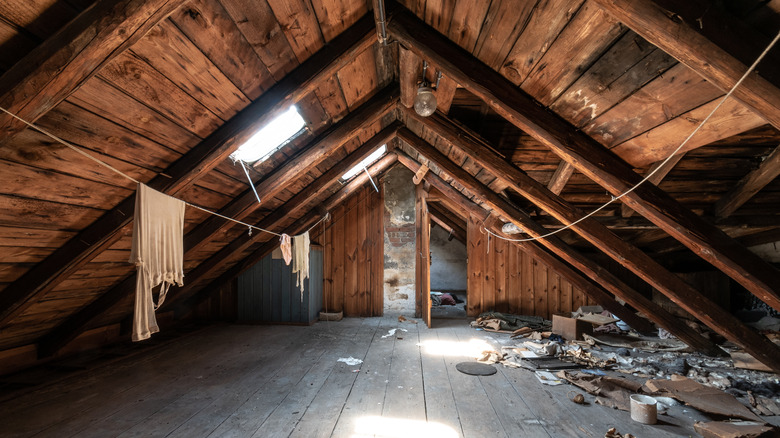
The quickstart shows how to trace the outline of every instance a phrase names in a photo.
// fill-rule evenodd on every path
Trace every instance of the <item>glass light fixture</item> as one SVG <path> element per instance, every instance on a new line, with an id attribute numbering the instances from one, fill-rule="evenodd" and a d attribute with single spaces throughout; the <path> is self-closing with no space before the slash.
<path id="1" fill-rule="evenodd" d="M 423 60 L 422 82 L 420 84 L 414 99 L 414 105 L 415 112 L 421 116 L 426 117 L 431 115 L 435 112 L 437 105 L 437 100 L 433 90 L 437 89 L 442 76 L 442 72 L 438 72 L 435 86 L 433 86 L 426 81 L 427 62 Z"/>
<path id="2" fill-rule="evenodd" d="M 433 92 L 433 89 L 424 82 L 418 89 L 418 90 L 414 100 L 414 109 L 420 116 L 427 117 L 431 115 L 435 112 L 437 105 L 437 100 Z"/>

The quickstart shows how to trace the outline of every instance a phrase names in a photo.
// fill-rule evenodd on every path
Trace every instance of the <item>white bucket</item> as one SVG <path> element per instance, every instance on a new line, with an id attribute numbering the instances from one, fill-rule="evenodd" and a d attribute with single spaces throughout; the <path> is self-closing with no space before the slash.
<path id="1" fill-rule="evenodd" d="M 657 421 L 657 407 L 656 400 L 652 397 L 638 394 L 630 395 L 630 412 L 632 420 L 645 424 L 655 424 Z"/>

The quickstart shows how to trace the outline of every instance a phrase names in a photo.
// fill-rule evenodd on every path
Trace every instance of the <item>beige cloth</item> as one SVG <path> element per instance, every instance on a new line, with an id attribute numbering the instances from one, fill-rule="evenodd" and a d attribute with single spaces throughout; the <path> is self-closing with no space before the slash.
<path id="1" fill-rule="evenodd" d="M 286 234 L 282 234 L 280 238 L 280 247 L 285 264 L 289 266 L 291 262 L 292 258 L 292 244 L 290 236 Z"/>
<path id="2" fill-rule="evenodd" d="M 299 286 L 301 291 L 301 300 L 303 300 L 303 283 L 305 279 L 309 277 L 309 252 L 310 242 L 308 230 L 307 232 L 293 237 L 293 253 L 292 272 L 298 274 L 297 279 L 296 286 Z"/>
<path id="3" fill-rule="evenodd" d="M 132 336 L 133 342 L 149 338 L 151 334 L 159 331 L 154 312 L 163 302 L 169 286 L 174 283 L 181 286 L 183 282 L 183 232 L 185 203 L 181 201 L 154 190 L 143 184 L 139 184 L 136 196 L 132 244 L 130 262 L 137 265 L 137 274 L 134 318 Z M 152 289 L 161 284 L 158 302 L 155 306 Z"/>

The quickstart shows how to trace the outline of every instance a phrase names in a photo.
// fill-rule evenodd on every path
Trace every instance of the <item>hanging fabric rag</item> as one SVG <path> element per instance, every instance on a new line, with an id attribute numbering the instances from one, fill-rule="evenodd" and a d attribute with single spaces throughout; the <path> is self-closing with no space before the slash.
<path id="1" fill-rule="evenodd" d="M 184 273 L 183 264 L 183 232 L 185 203 L 139 183 L 136 195 L 131 253 L 129 261 L 137 265 L 137 272 L 134 319 L 133 323 L 132 340 L 137 341 L 149 338 L 151 334 L 159 331 L 154 312 L 163 303 L 170 284 L 182 285 Z M 154 303 L 152 288 L 161 285 L 157 304 Z"/>
<path id="2" fill-rule="evenodd" d="M 282 234 L 280 238 L 280 248 L 286 265 L 290 265 L 292 258 L 292 244 L 290 236 L 286 234 Z"/>
<path id="3" fill-rule="evenodd" d="M 292 269 L 293 273 L 297 273 L 297 279 L 296 286 L 299 286 L 301 291 L 301 301 L 303 301 L 303 283 L 305 279 L 309 277 L 309 251 L 310 243 L 309 234 L 308 231 L 300 235 L 293 236 L 293 256 Z"/>

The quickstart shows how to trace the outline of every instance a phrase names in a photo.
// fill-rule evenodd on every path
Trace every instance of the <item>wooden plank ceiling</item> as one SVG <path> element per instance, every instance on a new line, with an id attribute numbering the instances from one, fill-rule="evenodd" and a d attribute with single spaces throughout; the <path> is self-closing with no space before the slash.
<path id="1" fill-rule="evenodd" d="M 412 168 L 424 164 L 472 203 L 509 222 L 514 212 L 550 231 L 617 196 L 620 188 L 657 167 L 708 113 L 780 28 L 780 5 L 753 0 L 722 2 L 695 0 L 675 9 L 669 0 L 552 0 L 478 1 L 409 0 L 387 4 L 389 46 L 378 43 L 371 0 L 6 0 L 0 6 L 0 105 L 96 156 L 130 176 L 187 201 L 275 231 L 300 231 L 366 181 L 342 185 L 338 176 L 381 143 L 395 145 Z M 744 246 L 780 240 L 780 131 L 778 94 L 780 49 L 774 48 L 742 87 L 653 179 L 660 191 L 649 186 L 603 209 L 582 229 L 563 231 L 554 242 L 528 250 L 557 253 L 564 261 L 558 272 L 592 277 L 603 269 L 584 260 L 594 251 L 606 251 L 657 289 L 680 300 L 704 298 L 664 269 L 675 259 L 712 264 L 776 309 L 780 306 L 778 269 L 752 257 Z M 33 344 L 50 355 L 85 329 L 123 321 L 130 313 L 134 267 L 128 263 L 134 184 L 5 114 L 0 116 L 0 350 Z M 174 292 L 171 307 L 193 302 L 275 246 L 275 236 L 253 233 L 188 206 L 186 213 L 186 287 Z M 295 103 L 308 123 L 306 133 L 249 170 L 263 201 L 258 206 L 243 174 L 226 156 L 275 114 Z M 441 71 L 437 115 L 424 121 L 409 111 L 425 60 L 429 82 Z M 431 218 L 465 240 L 465 224 L 434 201 Z M 456 177 L 411 143 L 414 136 L 472 176 Z M 763 344 L 735 321 L 723 335 L 757 351 Z M 623 287 L 610 278 L 592 292 L 609 300 Z M 492 153 L 475 155 L 452 141 L 457 134 Z M 712 346 L 679 327 L 680 336 L 708 351 Z M 712 326 L 716 316 L 704 307 L 691 309 Z M 780 369 L 779 355 L 770 348 L 761 359 Z M 379 174 L 394 163 L 395 151 L 372 169 Z M 723 39 L 724 29 L 740 33 L 740 39 Z"/>

